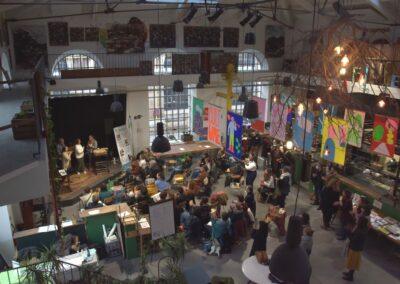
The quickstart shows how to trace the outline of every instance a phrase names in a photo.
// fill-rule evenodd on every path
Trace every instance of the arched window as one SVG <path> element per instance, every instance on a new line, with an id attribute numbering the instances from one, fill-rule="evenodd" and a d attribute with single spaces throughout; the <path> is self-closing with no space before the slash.
<path id="1" fill-rule="evenodd" d="M 172 52 L 165 52 L 167 53 L 163 53 L 158 56 L 154 58 L 154 73 L 155 75 L 162 74 L 172 74 Z"/>
<path id="2" fill-rule="evenodd" d="M 266 71 L 268 70 L 268 66 L 267 61 L 263 54 L 256 50 L 249 49 L 243 51 L 238 54 L 238 72 L 247 72 Z"/>
<path id="3" fill-rule="evenodd" d="M 56 59 L 52 69 L 52 73 L 53 77 L 61 77 L 61 70 L 90 69 L 98 69 L 103 68 L 103 66 L 99 59 L 93 54 L 87 51 L 81 50 L 72 50 L 64 53 Z"/>

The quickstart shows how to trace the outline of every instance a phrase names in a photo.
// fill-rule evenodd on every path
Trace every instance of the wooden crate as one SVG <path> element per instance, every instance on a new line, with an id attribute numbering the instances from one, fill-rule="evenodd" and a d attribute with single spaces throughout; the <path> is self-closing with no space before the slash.
<path id="1" fill-rule="evenodd" d="M 12 129 L 13 133 L 13 136 L 15 140 L 29 139 L 33 139 L 36 138 L 36 129 L 35 118 L 33 114 L 26 116 L 22 118 L 18 118 L 14 117 L 11 122 Z"/>

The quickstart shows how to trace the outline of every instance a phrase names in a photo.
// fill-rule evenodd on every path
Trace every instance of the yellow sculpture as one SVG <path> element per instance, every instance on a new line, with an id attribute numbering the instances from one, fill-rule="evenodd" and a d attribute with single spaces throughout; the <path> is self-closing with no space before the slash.
<path id="1" fill-rule="evenodd" d="M 234 64 L 230 63 L 228 63 L 226 67 L 226 73 L 222 75 L 222 76 L 226 82 L 227 86 L 226 95 L 225 93 L 217 92 L 217 96 L 224 97 L 226 100 L 226 106 L 228 111 L 232 110 L 231 109 L 232 104 L 232 100 L 234 96 L 233 89 L 233 81 L 238 79 L 236 75 L 235 68 Z"/>

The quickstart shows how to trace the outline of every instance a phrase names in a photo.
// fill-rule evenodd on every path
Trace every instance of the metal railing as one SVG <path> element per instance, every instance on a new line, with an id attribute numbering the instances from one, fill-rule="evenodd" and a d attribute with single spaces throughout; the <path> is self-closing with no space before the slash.
<path id="1" fill-rule="evenodd" d="M 259 52 L 197 52 L 166 52 L 162 53 L 154 52 L 123 54 L 91 53 L 86 51 L 73 50 L 60 54 L 48 54 L 49 68 L 52 76 L 56 78 L 74 78 L 81 77 L 124 76 L 160 75 L 177 74 L 199 74 L 203 69 L 212 73 L 225 73 L 227 63 L 234 63 L 237 72 L 260 72 L 268 70 L 268 64 L 266 58 Z"/>
<path id="2" fill-rule="evenodd" d="M 60 262 L 55 265 L 49 262 L 43 262 L 10 269 L 0 272 L 0 279 L 2 284 L 14 284 L 18 283 L 29 284 L 44 284 L 53 283 L 62 284 L 66 283 L 71 284 L 79 284 L 83 283 L 88 284 L 116 284 L 123 283 L 122 281 L 115 279 L 110 276 L 102 274 L 98 269 L 84 266 L 78 266 L 60 261 Z"/>

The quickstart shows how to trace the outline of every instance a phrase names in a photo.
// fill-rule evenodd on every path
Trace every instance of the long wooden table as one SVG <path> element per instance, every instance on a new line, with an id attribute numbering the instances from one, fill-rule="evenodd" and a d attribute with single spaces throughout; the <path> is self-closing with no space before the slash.
<path id="1" fill-rule="evenodd" d="M 169 157 L 180 156 L 186 154 L 198 154 L 204 152 L 211 151 L 215 151 L 221 149 L 221 146 L 220 146 L 208 141 L 200 141 L 198 142 L 193 142 L 178 144 L 172 144 L 171 146 L 171 150 L 167 152 L 158 154 L 160 158 L 165 158 Z"/>

